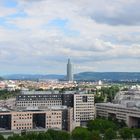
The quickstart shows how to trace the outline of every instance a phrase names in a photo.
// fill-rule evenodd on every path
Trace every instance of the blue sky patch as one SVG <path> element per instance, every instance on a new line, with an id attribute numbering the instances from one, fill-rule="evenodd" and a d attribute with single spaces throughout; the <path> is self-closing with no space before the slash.
<path id="1" fill-rule="evenodd" d="M 0 25 L 2 25 L 2 27 L 5 23 L 5 19 L 1 17 L 0 18 Z"/>
<path id="2" fill-rule="evenodd" d="M 66 19 L 53 19 L 55 20 L 51 20 L 47 25 L 43 26 L 48 29 L 52 27 L 55 27 L 62 31 L 65 35 L 70 36 L 78 36 L 80 34 L 79 31 L 74 30 L 70 29 L 68 25 L 69 21 Z"/>
<path id="3" fill-rule="evenodd" d="M 0 26 L 1 26 L 7 29 L 13 30 L 14 28 L 14 30 L 19 28 L 16 27 L 16 25 L 8 23 L 7 22 L 5 18 L 0 18 Z"/>
<path id="4" fill-rule="evenodd" d="M 17 6 L 17 2 L 14 0 L 4 0 L 3 3 L 5 7 L 11 8 L 15 8 Z"/>
<path id="5" fill-rule="evenodd" d="M 8 16 L 8 18 L 26 18 L 28 15 L 26 13 L 22 12 L 17 12 L 19 13 L 15 13 Z"/>
<path id="6" fill-rule="evenodd" d="M 68 21 L 69 20 L 63 19 L 55 19 L 51 21 L 47 24 L 50 26 L 57 26 L 55 27 L 63 28 L 67 25 Z"/>

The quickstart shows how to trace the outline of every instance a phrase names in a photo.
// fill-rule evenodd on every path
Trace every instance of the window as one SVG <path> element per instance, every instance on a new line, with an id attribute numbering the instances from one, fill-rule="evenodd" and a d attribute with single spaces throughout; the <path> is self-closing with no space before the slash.
<path id="1" fill-rule="evenodd" d="M 87 96 L 83 96 L 82 100 L 83 102 L 87 102 Z"/>

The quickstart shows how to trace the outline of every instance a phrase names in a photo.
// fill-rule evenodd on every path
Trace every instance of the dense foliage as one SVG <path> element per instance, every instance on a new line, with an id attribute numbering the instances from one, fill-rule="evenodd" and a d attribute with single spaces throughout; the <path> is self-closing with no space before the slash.
<path id="1" fill-rule="evenodd" d="M 72 140 L 89 140 L 90 136 L 90 131 L 89 133 L 88 129 L 80 127 L 78 127 L 74 129 L 72 133 Z"/>
<path id="2" fill-rule="evenodd" d="M 113 86 L 109 87 L 102 87 L 101 89 L 97 89 L 95 95 L 95 103 L 106 102 L 112 102 L 117 92 L 119 92 L 119 87 L 117 86 Z"/>
<path id="3" fill-rule="evenodd" d="M 87 125 L 89 131 L 93 131 L 93 130 L 101 132 L 99 133 L 104 133 L 107 129 L 112 128 L 113 130 L 117 130 L 117 125 L 112 121 L 111 121 L 104 119 L 96 119 L 94 120 L 90 120 Z"/>
<path id="4" fill-rule="evenodd" d="M 20 94 L 20 91 L 18 90 L 12 91 L 4 90 L 0 90 L 0 100 L 3 100 L 15 97 Z"/>
<path id="5" fill-rule="evenodd" d="M 21 135 L 22 136 L 15 134 L 13 136 L 9 136 L 7 140 L 70 140 L 70 134 L 68 132 L 64 131 L 60 131 L 52 130 L 51 129 L 46 132 L 35 132 L 37 133 L 33 132 L 29 132 Z M 6 140 L 1 134 L 0 136 L 0 140 Z"/>

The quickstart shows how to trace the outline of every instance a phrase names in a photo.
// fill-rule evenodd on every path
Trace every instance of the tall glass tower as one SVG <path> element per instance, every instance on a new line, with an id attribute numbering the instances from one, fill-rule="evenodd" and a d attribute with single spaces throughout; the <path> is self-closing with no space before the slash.
<path id="1" fill-rule="evenodd" d="M 73 76 L 72 65 L 70 59 L 68 59 L 67 68 L 67 81 L 73 81 Z"/>

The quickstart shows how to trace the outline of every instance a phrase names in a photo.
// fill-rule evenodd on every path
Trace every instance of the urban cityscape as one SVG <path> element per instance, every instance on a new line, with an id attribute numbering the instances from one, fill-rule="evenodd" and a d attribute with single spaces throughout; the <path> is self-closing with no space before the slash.
<path id="1" fill-rule="evenodd" d="M 139 8 L 140 4 L 139 0 L 126 1 L 126 0 L 111 1 L 101 0 L 102 1 L 92 0 L 81 0 L 77 1 L 71 0 L 28 0 L 0 0 L 0 65 L 1 63 L 0 72 L 0 140 L 139 140 L 140 138 L 140 54 L 140 12 Z"/>

